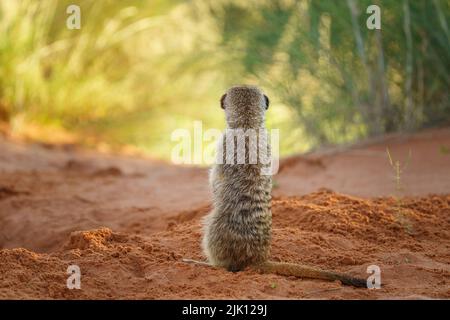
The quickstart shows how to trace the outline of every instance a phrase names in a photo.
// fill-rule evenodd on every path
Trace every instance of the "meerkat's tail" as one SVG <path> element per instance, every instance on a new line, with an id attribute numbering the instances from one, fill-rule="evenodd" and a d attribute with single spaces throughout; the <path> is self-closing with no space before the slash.
<path id="1" fill-rule="evenodd" d="M 342 282 L 342 284 L 357 287 L 367 287 L 367 282 L 363 279 L 357 278 L 340 273 L 318 269 L 313 267 L 305 266 L 297 264 L 281 262 L 267 261 L 255 267 L 257 270 L 264 273 L 273 273 L 286 276 L 293 276 L 301 278 L 319 279 L 333 281 L 338 280 Z"/>

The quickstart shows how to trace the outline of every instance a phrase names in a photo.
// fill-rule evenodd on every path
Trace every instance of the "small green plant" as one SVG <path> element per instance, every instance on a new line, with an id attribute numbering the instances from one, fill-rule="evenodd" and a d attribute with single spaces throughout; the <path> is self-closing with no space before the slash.
<path id="1" fill-rule="evenodd" d="M 448 146 L 441 145 L 440 148 L 440 152 L 442 155 L 446 155 L 450 154 L 450 147 L 446 147 Z"/>
<path id="2" fill-rule="evenodd" d="M 406 162 L 402 167 L 400 161 L 395 161 L 393 160 L 389 151 L 389 148 L 388 148 L 386 149 L 389 160 L 391 166 L 394 170 L 395 173 L 396 191 L 399 192 L 403 190 L 403 188 L 401 184 L 401 175 L 408 166 L 411 159 L 411 154 L 412 156 L 411 150 L 409 150 L 409 154 Z"/>
<path id="3" fill-rule="evenodd" d="M 271 283 L 271 285 L 270 285 L 272 289 L 274 289 L 278 286 L 277 285 L 276 283 Z"/>
<path id="4" fill-rule="evenodd" d="M 394 178 L 396 186 L 396 196 L 393 197 L 396 199 L 396 204 L 395 209 L 397 222 L 405 229 L 408 234 L 413 234 L 413 228 L 409 220 L 405 211 L 402 207 L 402 201 L 400 197 L 401 192 L 403 189 L 401 177 L 403 173 L 409 165 L 412 155 L 411 149 L 409 151 L 408 157 L 404 165 L 402 165 L 399 160 L 394 161 L 389 151 L 389 147 L 386 150 L 388 156 L 389 162 L 394 171 Z"/>

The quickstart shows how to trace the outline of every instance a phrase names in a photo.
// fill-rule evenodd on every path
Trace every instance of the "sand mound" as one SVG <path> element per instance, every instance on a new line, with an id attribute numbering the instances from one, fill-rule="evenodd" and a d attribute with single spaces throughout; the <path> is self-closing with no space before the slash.
<path id="1" fill-rule="evenodd" d="M 272 275 L 261 275 L 249 270 L 235 273 L 182 263 L 182 257 L 202 259 L 200 248 L 200 220 L 209 208 L 204 206 L 191 211 L 183 211 L 174 218 L 167 230 L 146 237 L 116 232 L 106 228 L 73 232 L 59 249 L 50 253 L 36 253 L 23 249 L 0 249 L 0 298 L 64 299 L 69 298 L 89 299 L 132 298 L 154 299 L 163 298 L 258 298 L 262 299 L 293 298 L 450 298 L 450 195 L 440 195 L 417 198 L 383 198 L 365 199 L 339 194 L 325 189 L 300 197 L 277 197 L 273 202 L 273 234 L 272 259 L 279 261 L 288 261 L 335 269 L 366 277 L 366 267 L 375 264 L 381 268 L 384 287 L 379 290 L 356 289 L 339 284 L 313 280 L 305 280 Z M 70 290 L 66 288 L 67 266 L 78 265 L 81 271 L 81 290 Z"/>
<path id="2" fill-rule="evenodd" d="M 73 232 L 70 236 L 68 244 L 65 245 L 65 249 L 69 250 L 72 249 L 79 249 L 98 248 L 100 249 L 105 248 L 108 242 L 112 241 L 114 237 L 112 231 L 107 228 L 103 228 L 92 231 L 83 231 Z"/>
<path id="3" fill-rule="evenodd" d="M 450 234 L 444 229 L 437 234 L 433 234 L 442 222 L 448 224 L 450 213 L 450 209 L 448 205 L 448 198 L 440 196 L 431 195 L 425 198 L 404 198 L 398 199 L 391 197 L 386 198 L 364 199 L 338 194 L 326 189 L 322 189 L 317 192 L 302 197 L 281 199 L 274 200 L 275 208 L 274 213 L 275 219 L 282 215 L 291 211 L 302 212 L 296 216 L 287 214 L 278 220 L 281 225 L 287 227 L 297 224 L 303 230 L 322 232 L 328 232 L 343 235 L 347 237 L 355 237 L 369 241 L 381 243 L 395 237 L 398 240 L 403 240 L 410 235 L 421 236 L 434 236 L 447 239 Z"/>

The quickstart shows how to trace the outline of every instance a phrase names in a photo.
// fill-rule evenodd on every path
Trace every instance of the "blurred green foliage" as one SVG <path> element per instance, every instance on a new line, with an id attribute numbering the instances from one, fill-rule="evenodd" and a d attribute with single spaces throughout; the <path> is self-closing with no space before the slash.
<path id="1" fill-rule="evenodd" d="M 342 143 L 394 131 L 414 130 L 446 121 L 450 114 L 448 91 L 450 62 L 449 2 L 444 0 L 343 0 L 339 1 L 319 0 L 250 0 L 245 2 L 234 0 L 171 0 L 75 1 L 81 8 L 81 30 L 67 30 L 66 25 L 68 0 L 7 0 L 0 2 L 0 121 L 9 123 L 10 132 L 19 134 L 31 126 L 47 128 L 51 136 L 59 136 L 61 131 L 76 135 L 76 141 L 93 146 L 103 142 L 111 146 L 130 145 L 160 157 L 169 157 L 171 148 L 170 133 L 177 128 L 191 128 L 194 120 L 202 120 L 205 127 L 224 127 L 222 111 L 218 106 L 218 100 L 228 86 L 239 83 L 251 83 L 263 87 L 271 98 L 272 104 L 268 116 L 269 127 L 281 129 L 281 154 L 303 151 L 325 143 Z M 382 30 L 367 30 L 365 9 L 373 2 L 381 7 Z M 38 131 L 32 138 L 41 139 Z"/>
<path id="2" fill-rule="evenodd" d="M 77 134 L 77 141 L 92 146 L 105 142 L 112 145 L 128 144 L 162 157 L 170 155 L 170 134 L 173 129 L 190 125 L 194 119 L 201 119 L 208 123 L 216 116 L 202 111 L 202 104 L 210 98 L 209 90 L 215 86 L 191 86 L 196 81 L 213 81 L 216 74 L 198 76 L 196 62 L 191 55 L 197 44 L 201 30 L 189 19 L 183 16 L 189 6 L 178 1 L 76 1 L 81 8 L 81 30 L 66 29 L 67 7 L 72 1 L 44 0 L 1 1 L 0 6 L 0 113 L 3 120 L 9 122 L 11 131 L 21 133 L 30 125 L 48 128 L 58 136 L 61 130 Z"/>
<path id="3" fill-rule="evenodd" d="M 346 0 L 338 1 L 314 0 L 306 1 L 268 0 L 264 1 L 230 1 L 214 2 L 211 7 L 223 39 L 222 45 L 230 55 L 230 62 L 239 62 L 243 68 L 243 74 L 252 74 L 257 80 L 276 94 L 280 101 L 297 111 L 299 121 L 308 136 L 316 144 L 343 142 L 394 131 L 414 130 L 446 121 L 450 115 L 449 90 L 450 50 L 450 35 L 449 30 L 450 10 L 448 1 L 404 0 Z M 381 30 L 370 30 L 365 26 L 370 14 L 365 11 L 372 3 L 381 7 Z"/>

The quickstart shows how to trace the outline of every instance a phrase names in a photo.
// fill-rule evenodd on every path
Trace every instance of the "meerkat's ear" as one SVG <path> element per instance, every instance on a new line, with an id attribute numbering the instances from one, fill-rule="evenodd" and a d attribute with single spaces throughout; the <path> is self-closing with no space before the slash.
<path id="1" fill-rule="evenodd" d="M 264 97 L 266 105 L 266 111 L 269 107 L 270 102 L 268 97 L 264 94 Z"/>
<path id="2" fill-rule="evenodd" d="M 224 101 L 226 97 L 226 94 L 222 95 L 222 96 L 220 100 L 221 108 L 224 109 L 225 109 L 225 106 Z"/>

